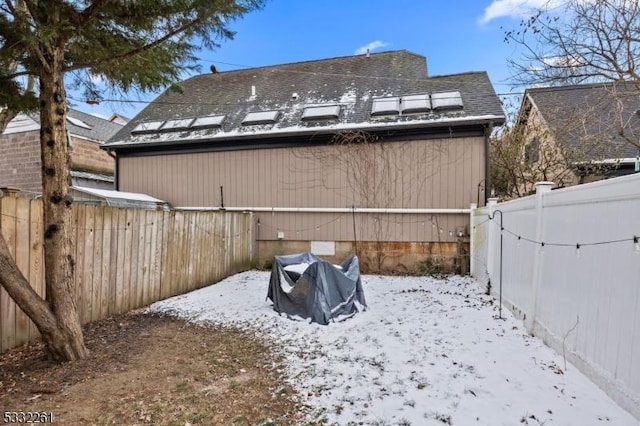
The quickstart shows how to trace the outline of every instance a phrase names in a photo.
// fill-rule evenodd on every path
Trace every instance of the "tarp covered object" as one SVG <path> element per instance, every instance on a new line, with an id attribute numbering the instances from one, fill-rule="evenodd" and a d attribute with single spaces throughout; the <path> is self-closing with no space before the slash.
<path id="1" fill-rule="evenodd" d="M 314 322 L 325 325 L 334 320 L 357 313 L 366 309 L 366 303 L 360 276 L 359 263 L 357 256 L 352 256 L 339 265 L 334 265 L 319 258 L 311 253 L 303 253 L 292 255 L 276 256 L 273 265 L 267 297 L 273 302 L 274 310 L 288 315 L 309 318 Z"/>

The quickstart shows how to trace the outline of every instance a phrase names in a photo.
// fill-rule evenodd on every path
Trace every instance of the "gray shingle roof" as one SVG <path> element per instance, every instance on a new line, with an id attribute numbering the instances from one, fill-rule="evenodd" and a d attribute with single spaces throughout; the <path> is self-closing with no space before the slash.
<path id="1" fill-rule="evenodd" d="M 636 142 L 640 141 L 640 117 L 637 112 L 640 105 L 640 92 L 633 84 L 621 82 L 578 85 L 558 87 L 528 89 L 526 93 L 550 127 L 556 140 L 563 146 L 581 153 L 583 161 L 635 157 L 640 153 L 639 149 L 626 141 L 619 131 L 620 123 L 625 122 L 625 136 L 633 138 Z"/>
<path id="2" fill-rule="evenodd" d="M 183 140 L 204 140 L 220 138 L 253 137 L 257 138 L 274 135 L 322 132 L 334 132 L 340 129 L 373 127 L 377 128 L 396 125 L 409 126 L 432 125 L 448 126 L 452 123 L 468 120 L 492 121 L 498 125 L 502 123 L 504 112 L 485 71 L 442 76 L 428 77 L 425 57 L 405 51 L 394 51 L 374 54 L 344 57 L 200 75 L 183 81 L 183 93 L 166 91 L 142 111 L 109 141 L 110 146 L 157 144 Z M 459 110 L 427 112 L 400 116 L 371 118 L 372 98 L 383 96 L 395 96 L 446 91 L 460 91 L 464 107 Z M 142 122 L 164 121 L 172 119 L 202 117 L 224 114 L 225 118 L 219 129 L 181 130 L 131 135 L 131 131 Z M 305 106 L 340 105 L 341 109 L 338 119 L 302 120 Z M 274 124 L 242 125 L 246 113 L 278 109 L 281 113 Z"/>
<path id="3" fill-rule="evenodd" d="M 102 142 L 106 141 L 115 135 L 123 126 L 120 124 L 73 109 L 69 109 L 68 116 L 88 124 L 91 129 L 76 125 L 71 122 L 67 122 L 68 131 L 73 135 L 87 138 L 93 140 Z"/>

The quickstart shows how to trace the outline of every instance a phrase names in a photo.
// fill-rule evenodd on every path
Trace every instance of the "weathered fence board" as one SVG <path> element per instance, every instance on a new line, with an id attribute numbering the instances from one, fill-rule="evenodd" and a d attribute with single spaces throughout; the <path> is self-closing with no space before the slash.
<path id="1" fill-rule="evenodd" d="M 251 228 L 253 221 L 250 214 L 202 211 L 162 211 L 127 209 L 77 204 L 73 208 L 75 271 L 76 294 L 81 322 L 86 323 L 131 310 L 165 298 L 192 290 L 217 281 L 226 276 L 250 266 L 252 258 Z M 39 295 L 45 297 L 42 201 L 3 196 L 0 200 L 0 230 L 19 268 Z M 0 289 L 0 352 L 33 340 L 39 336 L 37 328 L 11 299 L 4 289 Z"/>

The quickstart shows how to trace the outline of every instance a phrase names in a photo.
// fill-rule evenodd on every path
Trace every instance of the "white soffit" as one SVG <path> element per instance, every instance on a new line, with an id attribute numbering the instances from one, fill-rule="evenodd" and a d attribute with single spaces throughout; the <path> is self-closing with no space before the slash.
<path id="1" fill-rule="evenodd" d="M 150 121 L 148 122 L 143 122 L 138 124 L 131 132 L 133 134 L 137 133 L 154 132 L 159 130 L 160 128 L 164 123 L 164 121 Z"/>
<path id="2" fill-rule="evenodd" d="M 225 118 L 225 115 L 217 115 L 213 116 L 208 116 L 196 118 L 190 125 L 191 128 L 202 128 L 221 127 L 222 123 Z"/>
<path id="3" fill-rule="evenodd" d="M 428 112 L 431 108 L 431 104 L 429 94 L 425 93 L 426 94 L 422 94 L 408 95 L 402 96 L 401 104 L 403 113 L 405 112 L 409 113 L 414 112 Z"/>
<path id="4" fill-rule="evenodd" d="M 185 129 L 189 128 L 189 126 L 194 119 L 192 118 L 187 118 L 185 119 L 177 119 L 167 120 L 163 125 L 161 130 L 178 130 Z"/>
<path id="5" fill-rule="evenodd" d="M 373 115 L 399 114 L 400 110 L 399 108 L 400 102 L 400 97 L 384 97 L 382 98 L 374 98 L 373 101 L 371 113 Z"/>
<path id="6" fill-rule="evenodd" d="M 432 106 L 434 110 L 439 109 L 458 108 L 462 108 L 463 104 L 461 95 L 459 91 L 451 91 L 447 92 L 431 93 L 431 100 Z"/>
<path id="7" fill-rule="evenodd" d="M 325 119 L 338 118 L 340 113 L 340 105 L 327 105 L 328 106 L 305 107 L 303 113 L 302 118 L 303 120 L 314 119 Z"/>
<path id="8" fill-rule="evenodd" d="M 251 112 L 246 115 L 242 121 L 242 125 L 261 124 L 270 124 L 275 123 L 281 111 L 275 110 L 268 111 Z"/>

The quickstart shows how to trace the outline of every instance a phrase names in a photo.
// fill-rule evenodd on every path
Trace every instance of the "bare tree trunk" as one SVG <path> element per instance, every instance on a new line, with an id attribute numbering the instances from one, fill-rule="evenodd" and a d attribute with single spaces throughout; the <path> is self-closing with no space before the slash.
<path id="1" fill-rule="evenodd" d="M 5 289 L 9 295 L 37 326 L 42 336 L 48 347 L 52 347 L 56 350 L 50 352 L 62 355 L 62 359 L 68 359 L 73 352 L 69 349 L 65 343 L 65 339 L 58 326 L 58 322 L 49 308 L 49 306 L 33 289 L 27 280 L 20 271 L 13 258 L 9 250 L 4 237 L 0 234 L 0 283 Z"/>
<path id="2" fill-rule="evenodd" d="M 49 340 L 44 339 L 53 358 L 61 360 L 71 360 L 84 358 L 87 354 L 77 308 L 74 274 L 72 211 L 72 199 L 69 194 L 70 176 L 70 162 L 66 129 L 66 92 L 64 86 L 64 48 L 62 42 L 59 46 L 50 47 L 45 54 L 48 66 L 43 69 L 40 79 L 41 150 L 44 216 L 44 255 L 46 291 L 46 297 L 56 321 L 59 332 Z"/>

